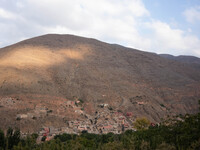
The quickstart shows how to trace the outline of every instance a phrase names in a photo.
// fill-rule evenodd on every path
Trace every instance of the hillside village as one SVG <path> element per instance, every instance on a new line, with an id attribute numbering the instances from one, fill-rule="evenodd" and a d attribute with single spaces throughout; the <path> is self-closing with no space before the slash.
<path id="1" fill-rule="evenodd" d="M 75 120 L 67 121 L 65 127 L 58 128 L 50 127 L 45 127 L 38 133 L 39 135 L 39 139 L 42 139 L 43 136 L 47 136 L 46 140 L 50 140 L 51 139 L 56 135 L 65 133 L 72 134 L 79 134 L 85 132 L 97 134 L 106 134 L 110 132 L 117 134 L 119 134 L 129 129 L 133 129 L 131 125 L 132 121 L 129 117 L 128 119 L 127 116 L 130 116 L 131 118 L 131 114 L 127 114 L 125 117 L 122 112 L 113 111 L 109 110 L 107 104 L 102 104 L 98 110 L 97 112 L 96 110 L 95 116 L 92 116 L 87 114 L 83 111 L 81 111 L 81 115 L 82 115 L 86 118 L 85 119 L 79 120 Z M 77 113 L 80 113 L 78 110 Z"/>
<path id="2" fill-rule="evenodd" d="M 117 134 L 119 134 L 125 131 L 125 130 L 132 129 L 131 125 L 133 121 L 131 117 L 132 117 L 132 113 L 128 113 L 125 115 L 121 112 L 115 111 L 111 109 L 108 104 L 99 104 L 94 116 L 87 114 L 84 110 L 82 106 L 82 102 L 78 101 L 68 101 L 66 102 L 64 107 L 69 108 L 71 108 L 74 112 L 79 114 L 80 115 L 85 119 L 81 119 L 66 121 L 66 126 L 64 126 L 60 128 L 56 128 L 51 126 L 42 128 L 38 133 L 39 135 L 39 139 L 40 139 L 44 136 L 48 137 L 46 138 L 47 140 L 51 139 L 56 135 L 65 133 L 72 134 L 79 134 L 83 132 L 85 132 L 97 134 L 105 134 L 111 132 Z M 29 117 L 38 117 L 38 115 L 46 115 L 51 111 L 47 109 L 49 108 L 41 107 L 36 107 L 35 112 L 31 114 L 30 113 L 17 115 L 18 120 L 19 119 L 25 119 Z"/>
<path id="3" fill-rule="evenodd" d="M 65 120 L 65 126 L 59 127 L 59 128 L 52 126 L 44 126 L 38 131 L 39 137 L 40 140 L 43 136 L 48 137 L 45 139 L 51 139 L 56 135 L 64 133 L 75 134 L 79 134 L 83 132 L 93 133 L 98 134 L 105 134 L 111 132 L 117 134 L 119 134 L 129 129 L 133 129 L 132 127 L 132 123 L 134 119 L 132 112 L 128 112 L 125 114 L 119 111 L 113 110 L 113 108 L 108 104 L 104 103 L 97 105 L 94 115 L 91 115 L 87 113 L 84 109 L 84 103 L 81 99 L 77 99 L 75 100 L 65 100 L 64 102 L 60 103 L 58 101 L 59 105 L 60 106 L 55 109 L 51 109 L 44 105 L 40 104 L 35 105 L 33 109 L 25 113 L 16 114 L 16 120 L 20 121 L 32 119 L 30 120 L 36 120 L 39 118 L 41 119 L 47 116 L 60 116 L 64 117 L 65 116 L 60 114 L 62 114 L 62 112 L 69 110 L 74 113 L 80 116 L 82 116 L 77 119 Z M 18 105 L 22 106 L 23 102 L 20 100 L 13 98 L 9 97 L 11 98 L 5 98 L 1 99 L 0 104 L 3 107 L 16 107 L 16 105 Z M 22 133 L 23 136 L 25 136 L 29 133 Z"/>

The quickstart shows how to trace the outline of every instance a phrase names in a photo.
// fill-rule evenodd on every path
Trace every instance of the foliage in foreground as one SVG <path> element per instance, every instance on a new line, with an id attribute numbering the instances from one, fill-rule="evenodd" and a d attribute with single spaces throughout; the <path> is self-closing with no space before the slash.
<path id="1" fill-rule="evenodd" d="M 91 150 L 149 150 L 196 150 L 200 149 L 200 113 L 197 114 L 181 116 L 161 122 L 160 126 L 150 127 L 148 129 L 144 128 L 140 130 L 136 131 L 129 130 L 121 134 L 115 134 L 111 133 L 100 135 L 85 133 L 79 135 L 67 134 L 57 135 L 53 140 L 39 144 L 36 144 L 37 135 L 35 134 L 28 136 L 24 139 L 20 138 L 20 134 L 19 130 L 13 131 L 10 127 L 8 130 L 6 135 L 0 130 L 0 150 L 10 149 L 19 150 L 80 150 L 84 149 Z"/>

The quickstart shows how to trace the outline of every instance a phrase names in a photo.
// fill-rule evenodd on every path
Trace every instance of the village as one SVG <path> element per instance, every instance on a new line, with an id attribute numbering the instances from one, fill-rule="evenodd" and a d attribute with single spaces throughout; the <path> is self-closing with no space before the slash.
<path id="1" fill-rule="evenodd" d="M 129 129 L 133 129 L 131 125 L 133 121 L 132 119 L 131 121 L 132 113 L 127 113 L 126 116 L 121 112 L 111 110 L 108 104 L 102 104 L 98 105 L 98 108 L 96 112 L 95 111 L 95 116 L 90 116 L 92 115 L 87 114 L 82 110 L 80 109 L 76 109 L 80 107 L 78 107 L 72 101 L 68 103 L 67 107 L 71 107 L 74 108 L 75 112 L 81 114 L 86 119 L 72 120 L 66 122 L 66 126 L 59 128 L 50 127 L 46 127 L 42 128 L 42 130 L 38 132 L 39 138 L 38 137 L 39 142 L 45 135 L 46 139 L 46 140 L 50 140 L 56 135 L 65 133 L 70 134 L 93 133 L 96 134 L 105 134 L 110 133 L 119 134 Z"/>
<path id="2" fill-rule="evenodd" d="M 127 130 L 133 130 L 133 123 L 135 118 L 131 112 L 122 113 L 122 112 L 118 110 L 114 110 L 109 104 L 105 103 L 98 104 L 95 109 L 94 115 L 88 114 L 84 109 L 84 101 L 77 99 L 72 100 L 63 100 L 61 103 L 57 102 L 58 106 L 57 107 L 45 104 L 41 104 L 33 105 L 33 109 L 31 109 L 25 113 L 16 114 L 16 120 L 20 122 L 24 120 L 33 120 L 42 119 L 48 116 L 60 117 L 64 118 L 66 114 L 70 112 L 80 117 L 63 121 L 64 125 L 60 127 L 56 127 L 51 125 L 49 126 L 44 126 L 36 133 L 39 135 L 38 140 L 39 142 L 44 136 L 46 140 L 52 139 L 55 135 L 64 134 L 62 133 L 73 134 L 90 133 L 99 134 L 105 134 L 109 133 L 120 134 Z M 5 98 L 1 100 L 1 105 L 5 107 L 15 107 L 18 102 L 21 107 L 24 103 L 22 101 L 12 98 Z M 22 133 L 23 137 L 30 133 Z"/>
<path id="3" fill-rule="evenodd" d="M 69 100 L 62 104 L 62 108 L 69 109 L 73 111 L 77 114 L 81 116 L 82 119 L 76 119 L 68 121 L 66 121 L 65 126 L 58 128 L 51 126 L 44 127 L 38 132 L 39 138 L 38 137 L 39 142 L 45 135 L 47 141 L 48 140 L 52 139 L 55 135 L 66 133 L 71 134 L 79 134 L 84 132 L 98 134 L 106 134 L 111 132 L 115 134 L 119 134 L 127 130 L 132 129 L 133 115 L 131 112 L 126 112 L 128 113 L 124 114 L 122 112 L 114 110 L 107 104 L 103 103 L 98 105 L 96 109 L 95 115 L 90 115 L 85 112 L 83 106 L 83 101 L 78 100 L 74 101 Z M 38 105 L 32 113 L 21 114 L 17 114 L 16 117 L 17 120 L 32 118 L 33 119 L 39 117 L 43 117 L 53 112 L 46 107 L 44 106 Z"/>

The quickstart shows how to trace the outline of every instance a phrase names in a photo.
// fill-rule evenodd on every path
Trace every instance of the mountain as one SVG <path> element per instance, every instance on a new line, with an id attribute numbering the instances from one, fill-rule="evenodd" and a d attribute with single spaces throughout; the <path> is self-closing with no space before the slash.
<path id="1" fill-rule="evenodd" d="M 199 70 L 200 68 L 200 58 L 193 56 L 184 56 L 186 55 L 175 56 L 167 54 L 160 54 L 160 56 L 167 59 L 176 61 L 189 65 L 194 68 Z"/>
<path id="2" fill-rule="evenodd" d="M 99 104 L 107 104 L 113 109 L 125 113 L 132 111 L 134 118 L 145 116 L 154 122 L 159 122 L 161 118 L 171 115 L 190 113 L 196 113 L 198 110 L 198 100 L 200 97 L 200 69 L 184 62 L 199 62 L 194 59 L 184 59 L 178 57 L 179 61 L 175 61 L 170 57 L 141 51 L 114 44 L 109 44 L 93 39 L 69 35 L 63 35 L 49 34 L 22 41 L 13 45 L 0 49 L 0 117 L 2 118 L 0 122 L 0 128 L 10 125 L 13 126 L 23 126 L 23 128 L 37 127 L 38 125 L 45 126 L 53 125 L 56 126 L 63 124 L 63 118 L 68 119 L 79 117 L 79 116 L 64 108 L 63 103 L 68 100 L 79 99 L 84 100 L 84 111 L 93 116 Z M 34 120 L 29 120 L 29 127 L 26 121 L 17 122 L 16 117 L 17 114 L 29 114 L 45 107 L 52 110 L 56 115 L 51 115 Z"/>
<path id="3" fill-rule="evenodd" d="M 193 56 L 186 56 L 182 55 L 178 56 L 175 56 L 167 54 L 160 54 L 160 56 L 171 60 L 175 60 L 183 63 L 194 64 L 200 64 L 200 58 Z"/>

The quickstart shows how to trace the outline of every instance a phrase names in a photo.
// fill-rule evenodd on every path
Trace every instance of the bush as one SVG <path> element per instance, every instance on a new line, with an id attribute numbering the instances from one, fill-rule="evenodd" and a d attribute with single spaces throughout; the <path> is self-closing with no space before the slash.
<path id="1" fill-rule="evenodd" d="M 160 104 L 161 107 L 165 107 L 164 104 Z"/>
<path id="2" fill-rule="evenodd" d="M 41 140 L 42 141 L 44 142 L 46 140 L 46 136 L 43 136 Z"/>
<path id="3" fill-rule="evenodd" d="M 137 118 L 135 122 L 133 124 L 135 129 L 138 130 L 143 130 L 148 129 L 149 125 L 150 127 L 150 122 L 147 118 L 143 117 L 144 118 Z"/>

